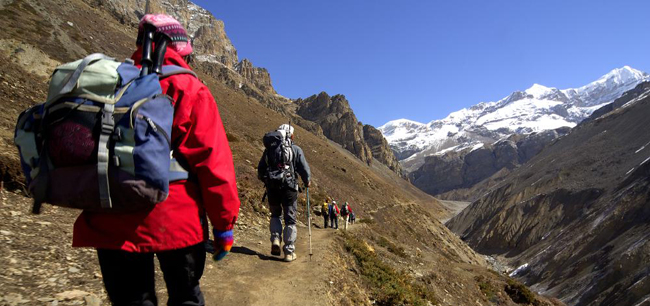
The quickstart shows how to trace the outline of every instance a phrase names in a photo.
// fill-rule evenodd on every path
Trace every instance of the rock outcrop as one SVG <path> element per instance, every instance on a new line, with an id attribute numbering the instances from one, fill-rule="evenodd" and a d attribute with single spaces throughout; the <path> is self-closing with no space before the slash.
<path id="1" fill-rule="evenodd" d="M 254 67 L 248 59 L 244 59 L 235 66 L 235 70 L 242 76 L 256 85 L 259 89 L 268 94 L 276 94 L 271 81 L 270 75 L 267 69 L 265 68 Z"/>
<path id="2" fill-rule="evenodd" d="M 183 24 L 192 40 L 195 59 L 201 61 L 219 62 L 232 70 L 239 61 L 237 51 L 226 34 L 223 21 L 216 19 L 211 13 L 188 0 L 110 0 L 106 1 L 96 0 L 84 0 L 92 6 L 104 8 L 113 15 L 122 23 L 133 27 L 138 24 L 139 20 L 146 13 L 164 13 L 173 16 Z"/>
<path id="3" fill-rule="evenodd" d="M 402 171 L 399 162 L 395 156 L 388 143 L 379 130 L 374 127 L 370 125 L 363 125 L 363 133 L 364 139 L 370 148 L 374 158 L 383 164 L 387 166 L 393 171 L 402 177 Z"/>
<path id="4" fill-rule="evenodd" d="M 453 150 L 444 154 L 438 154 L 426 157 L 424 164 L 414 172 L 410 173 L 409 177 L 415 186 L 432 195 L 436 195 L 457 189 L 470 188 L 481 181 L 490 177 L 502 169 L 511 170 L 528 161 L 537 154 L 546 146 L 559 137 L 565 135 L 571 130 L 566 127 L 553 130 L 549 130 L 524 136 L 520 135 L 515 135 L 492 144 L 485 144 L 481 146 L 458 151 Z"/>
<path id="5" fill-rule="evenodd" d="M 369 165 L 372 163 L 373 158 L 400 176 L 403 176 L 403 172 L 399 163 L 388 143 L 379 130 L 370 125 L 364 125 L 358 121 L 345 96 L 341 95 L 330 96 L 324 92 L 319 93 L 321 94 L 311 96 L 305 99 L 297 99 L 295 102 L 296 108 L 295 113 L 308 122 L 315 122 L 321 129 L 322 135 L 339 144 L 345 149 L 352 153 L 361 160 Z M 312 132 L 314 127 L 304 127 Z M 298 123 L 303 127 L 306 125 Z"/>
<path id="6" fill-rule="evenodd" d="M 296 113 L 305 119 L 318 123 L 321 127 L 325 136 L 352 153 L 367 164 L 371 164 L 373 156 L 370 148 L 364 139 L 363 132 L 363 127 L 351 109 L 347 100 L 344 95 L 337 95 L 330 97 L 326 92 L 321 92 L 320 94 L 311 96 L 305 99 L 300 99 L 296 100 L 298 108 Z"/>

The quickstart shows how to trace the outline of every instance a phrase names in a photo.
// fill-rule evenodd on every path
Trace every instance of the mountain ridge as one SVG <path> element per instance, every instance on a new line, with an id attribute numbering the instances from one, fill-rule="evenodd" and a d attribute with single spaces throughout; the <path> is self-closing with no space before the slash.
<path id="1" fill-rule="evenodd" d="M 378 128 L 384 135 L 407 172 L 412 172 L 422 165 L 426 156 L 457 145 L 461 149 L 482 142 L 491 143 L 513 134 L 525 134 L 558 128 L 564 126 L 574 127 L 594 111 L 617 98 L 640 83 L 650 79 L 650 75 L 627 66 L 612 70 L 591 83 L 577 88 L 559 89 L 536 84 L 523 91 L 516 91 L 496 102 L 483 102 L 451 113 L 445 118 L 424 123 L 406 119 L 401 119 L 390 121 Z"/>
<path id="2" fill-rule="evenodd" d="M 643 82 L 615 102 L 620 105 L 576 126 L 572 132 L 552 143 L 527 163 L 502 178 L 459 214 L 445 224 L 479 252 L 496 256 L 518 268 L 510 275 L 526 282 L 536 291 L 556 296 L 569 305 L 645 305 L 650 298 L 649 240 L 650 166 L 650 139 L 648 134 L 650 103 L 650 86 Z"/>

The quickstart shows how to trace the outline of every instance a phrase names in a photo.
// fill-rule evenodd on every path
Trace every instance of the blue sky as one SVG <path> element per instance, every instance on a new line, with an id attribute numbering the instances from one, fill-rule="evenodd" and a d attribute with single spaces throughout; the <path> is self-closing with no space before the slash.
<path id="1" fill-rule="evenodd" d="M 255 66 L 268 68 L 277 93 L 292 98 L 307 97 L 322 91 L 346 96 L 359 120 L 377 126 L 394 119 L 404 118 L 424 122 L 446 117 L 449 113 L 483 101 L 496 101 L 516 90 L 523 90 L 536 83 L 561 89 L 585 85 L 613 69 L 627 65 L 643 71 L 650 71 L 650 1 L 477 1 L 440 1 L 330 0 L 326 1 L 212 0 L 192 1 L 207 9 L 224 22 L 227 34 L 237 49 L 240 59 L 249 58 Z"/>

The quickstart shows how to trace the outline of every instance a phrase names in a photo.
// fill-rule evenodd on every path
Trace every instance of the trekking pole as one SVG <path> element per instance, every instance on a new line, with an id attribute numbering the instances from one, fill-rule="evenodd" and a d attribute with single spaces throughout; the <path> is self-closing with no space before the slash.
<path id="1" fill-rule="evenodd" d="M 308 224 L 309 238 L 309 254 L 310 262 L 313 254 L 312 249 L 312 244 L 311 237 L 312 239 L 311 228 L 311 223 L 310 204 L 309 191 L 309 187 L 306 187 L 307 207 Z"/>
<path id="2" fill-rule="evenodd" d="M 162 69 L 167 46 L 169 39 L 166 34 L 159 33 L 154 36 L 155 48 L 153 52 L 153 56 L 152 60 L 153 64 L 152 68 L 152 72 L 158 74 L 162 74 Z"/>
<path id="3" fill-rule="evenodd" d="M 145 24 L 143 34 L 143 43 L 142 45 L 143 49 L 143 53 L 141 61 L 141 72 L 140 76 L 144 76 L 149 74 L 151 69 L 153 65 L 152 54 L 152 44 L 154 37 L 154 33 L 156 30 L 155 26 L 149 24 Z"/>

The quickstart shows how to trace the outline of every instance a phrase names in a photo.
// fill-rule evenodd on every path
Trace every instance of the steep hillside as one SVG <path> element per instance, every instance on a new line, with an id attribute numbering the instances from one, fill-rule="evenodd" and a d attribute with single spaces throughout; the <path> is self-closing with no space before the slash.
<path id="1" fill-rule="evenodd" d="M 0 5 L 1 44 L 0 55 L 4 68 L 0 75 L 0 125 L 0 172 L 8 190 L 0 190 L 0 287 L 0 305 L 107 305 L 94 250 L 70 248 L 71 230 L 77 211 L 46 206 L 42 215 L 28 215 L 29 201 L 22 193 L 23 182 L 18 166 L 17 152 L 12 142 L 15 120 L 21 110 L 45 99 L 48 76 L 56 65 L 96 52 L 103 52 L 121 59 L 130 55 L 136 35 L 135 21 L 147 8 L 165 10 L 182 20 L 194 34 L 195 45 L 212 51 L 198 52 L 192 65 L 215 96 L 233 152 L 242 210 L 235 231 L 236 242 L 232 254 L 222 264 L 208 263 L 203 281 L 209 306 L 225 299 L 234 305 L 266 305 L 279 295 L 289 296 L 290 287 L 275 286 L 271 293 L 256 282 L 275 279 L 282 272 L 307 271 L 310 279 L 304 282 L 305 274 L 291 280 L 289 284 L 307 286 L 291 291 L 299 302 L 308 300 L 314 295 L 327 298 L 324 304 L 347 305 L 393 304 L 397 303 L 455 305 L 514 305 L 517 300 L 548 304 L 546 300 L 526 293 L 526 289 L 506 277 L 488 271 L 483 257 L 476 254 L 436 219 L 448 214 L 434 198 L 421 192 L 379 162 L 369 166 L 338 145 L 317 134 L 319 127 L 303 122 L 308 129 L 296 126 L 296 141 L 304 150 L 313 172 L 313 186 L 310 191 L 312 205 L 322 202 L 326 195 L 351 203 L 360 221 L 347 233 L 314 228 L 316 241 L 315 248 L 325 248 L 326 257 L 316 253 L 314 262 L 309 263 L 306 253 L 306 229 L 301 226 L 300 261 L 288 266 L 272 261 L 265 255 L 268 224 L 268 207 L 260 201 L 264 188 L 256 177 L 256 166 L 263 149 L 261 135 L 287 121 L 293 103 L 284 98 L 271 96 L 267 77 L 251 80 L 252 65 L 238 65 L 236 53 L 223 31 L 223 23 L 187 1 L 123 1 L 65 0 L 23 1 L 3 1 Z M 306 222 L 305 197 L 301 195 L 299 214 L 300 222 Z M 158 278 L 159 291 L 164 297 L 163 280 Z M 224 285 L 224 278 L 233 281 Z"/>
<path id="2" fill-rule="evenodd" d="M 537 291 L 559 297 L 569 305 L 646 305 L 650 300 L 650 198 L 650 94 L 646 85 L 639 85 L 622 106 L 576 127 L 569 135 L 559 139 L 526 164 L 514 171 L 488 193 L 482 196 L 462 212 L 447 223 L 448 227 L 479 252 L 499 256 L 514 266 L 520 267 L 512 274 L 530 285 Z"/>

